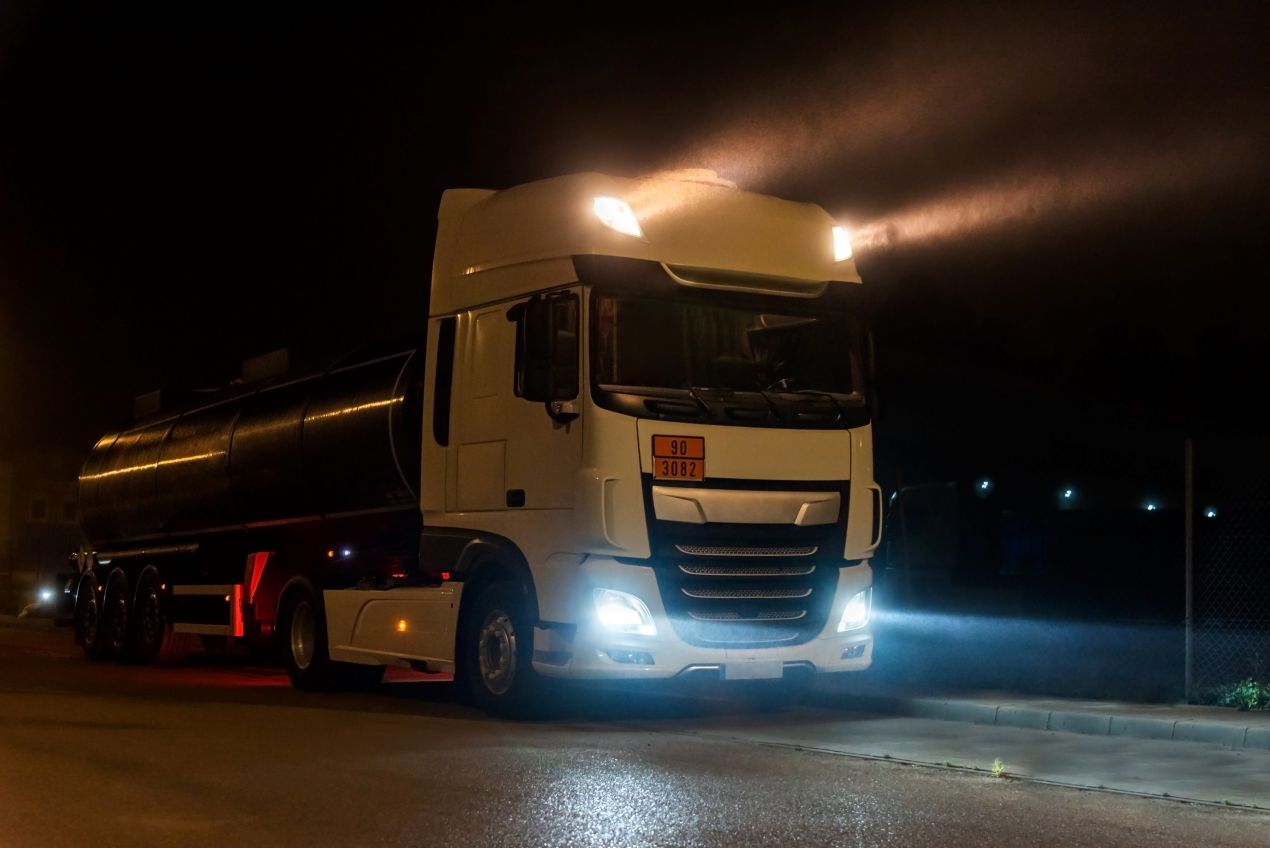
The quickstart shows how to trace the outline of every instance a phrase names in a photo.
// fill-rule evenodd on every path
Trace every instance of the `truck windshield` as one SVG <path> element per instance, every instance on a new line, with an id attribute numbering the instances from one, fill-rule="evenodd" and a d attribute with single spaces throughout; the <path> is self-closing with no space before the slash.
<path id="1" fill-rule="evenodd" d="M 594 382 L 602 389 L 613 391 L 648 389 L 690 390 L 698 389 L 785 394 L 825 394 L 841 405 L 864 406 L 865 394 L 861 351 L 864 332 L 860 321 L 849 314 L 801 312 L 796 309 L 742 306 L 696 300 L 691 301 L 616 295 L 599 295 L 594 313 Z"/>

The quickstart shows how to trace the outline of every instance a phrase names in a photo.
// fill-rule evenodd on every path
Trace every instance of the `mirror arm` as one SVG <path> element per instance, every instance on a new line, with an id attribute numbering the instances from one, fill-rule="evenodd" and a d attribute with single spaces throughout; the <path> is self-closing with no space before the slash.
<path id="1" fill-rule="evenodd" d="M 557 400 L 544 403 L 548 416 L 557 424 L 566 427 L 580 416 L 576 401 L 570 400 L 565 401 Z"/>

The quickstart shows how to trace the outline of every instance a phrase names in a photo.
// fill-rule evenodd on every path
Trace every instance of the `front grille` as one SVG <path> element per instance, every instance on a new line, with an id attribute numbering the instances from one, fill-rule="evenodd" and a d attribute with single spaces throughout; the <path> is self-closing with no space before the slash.
<path id="1" fill-rule="evenodd" d="M 690 644 L 714 648 L 750 648 L 781 647 L 809 642 L 825 628 L 833 601 L 845 542 L 843 520 L 831 525 L 806 526 L 736 523 L 696 524 L 655 519 L 651 498 L 651 476 L 645 474 L 644 485 L 654 568 L 662 599 L 676 634 Z M 846 516 L 849 491 L 846 482 L 709 480 L 702 484 L 683 484 L 685 488 L 715 487 L 751 491 L 819 490 L 839 492 Z"/>
<path id="2" fill-rule="evenodd" d="M 661 562 L 656 569 L 661 594 L 677 635 L 690 643 L 710 647 L 772 647 L 802 643 L 815 637 L 824 626 L 836 587 L 839 561 L 834 563 L 800 559 L 756 561 L 742 557 L 703 560 Z"/>

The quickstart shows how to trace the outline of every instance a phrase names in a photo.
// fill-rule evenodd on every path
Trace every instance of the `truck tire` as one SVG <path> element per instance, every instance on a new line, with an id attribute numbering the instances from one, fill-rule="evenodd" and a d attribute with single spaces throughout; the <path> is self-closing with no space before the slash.
<path id="1" fill-rule="evenodd" d="M 144 664 L 152 664 L 157 658 L 161 649 L 165 630 L 168 626 L 158 574 L 152 569 L 146 569 L 139 578 L 133 604 L 131 619 L 131 640 L 128 653 L 131 660 Z"/>
<path id="2" fill-rule="evenodd" d="M 131 640 L 128 655 L 132 661 L 149 665 L 172 665 L 184 660 L 198 645 L 198 639 L 195 635 L 175 633 L 169 617 L 167 603 L 160 575 L 154 567 L 148 567 L 139 578 L 131 615 Z"/>
<path id="3" fill-rule="evenodd" d="M 461 647 L 461 677 L 473 702 L 487 712 L 509 718 L 530 718 L 542 711 L 540 679 L 532 667 L 533 645 L 533 624 L 528 613 L 524 595 L 514 583 L 494 583 L 481 590 L 466 620 Z"/>
<path id="4" fill-rule="evenodd" d="M 105 643 L 104 650 L 106 656 L 117 659 L 125 659 L 130 639 L 130 627 L 129 622 L 131 606 L 127 578 L 122 570 L 117 569 L 111 573 L 106 582 L 104 591 L 100 593 L 101 599 L 101 624 Z"/>
<path id="5" fill-rule="evenodd" d="M 300 583 L 288 593 L 284 605 L 280 631 L 285 665 L 293 687 L 303 690 L 369 689 L 379 685 L 386 668 L 381 665 L 365 665 L 332 661 L 329 657 L 324 612 L 318 592 L 307 583 Z"/>
<path id="6" fill-rule="evenodd" d="M 108 654 L 102 618 L 102 600 L 97 581 L 91 573 L 87 573 L 81 580 L 77 594 L 75 613 L 75 626 L 76 638 L 88 659 L 95 661 L 107 658 Z"/>

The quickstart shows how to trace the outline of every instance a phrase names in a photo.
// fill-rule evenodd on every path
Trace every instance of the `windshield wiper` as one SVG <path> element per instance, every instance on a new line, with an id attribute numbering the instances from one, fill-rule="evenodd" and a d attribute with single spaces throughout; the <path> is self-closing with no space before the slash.
<path id="1" fill-rule="evenodd" d="M 843 394 L 811 389 L 801 389 L 783 392 L 783 394 L 789 394 L 828 398 L 842 418 L 846 418 L 847 414 L 844 404 L 856 408 L 862 408 L 865 404 L 864 396 L 858 392 Z"/>
<path id="2" fill-rule="evenodd" d="M 825 397 L 830 399 L 836 404 L 845 404 L 854 407 L 861 407 L 865 405 L 865 399 L 862 393 L 858 392 L 844 393 L 838 393 L 819 390 L 808 389 L 792 390 L 786 394 L 792 394 Z"/>
<path id="3" fill-rule="evenodd" d="M 687 389 L 688 395 L 710 416 L 714 417 L 714 410 L 706 401 L 702 396 L 700 391 L 697 388 L 691 387 Z"/>

